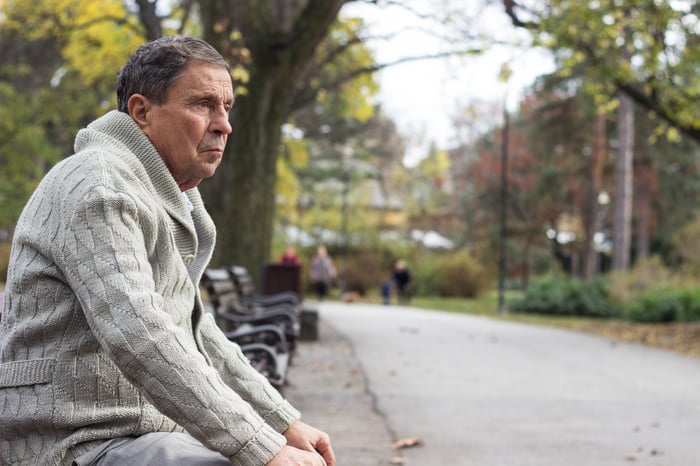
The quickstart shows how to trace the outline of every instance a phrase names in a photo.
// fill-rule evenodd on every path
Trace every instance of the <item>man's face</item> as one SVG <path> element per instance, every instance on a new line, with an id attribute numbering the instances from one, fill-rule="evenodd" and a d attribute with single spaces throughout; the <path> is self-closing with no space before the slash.
<path id="1" fill-rule="evenodd" d="M 195 187 L 205 178 L 212 176 L 221 161 L 227 138 L 232 130 L 228 117 L 234 102 L 232 82 L 229 74 L 225 68 L 199 62 L 192 62 L 169 88 L 165 103 L 159 105 L 148 99 L 144 99 L 142 113 L 131 114 L 158 151 L 182 191 Z"/>

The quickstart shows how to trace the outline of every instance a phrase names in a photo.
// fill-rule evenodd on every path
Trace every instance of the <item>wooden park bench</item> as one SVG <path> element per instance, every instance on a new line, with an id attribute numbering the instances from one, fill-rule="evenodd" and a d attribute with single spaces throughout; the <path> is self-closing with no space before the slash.
<path id="1" fill-rule="evenodd" d="M 268 378 L 275 387 L 281 390 L 285 383 L 287 370 L 290 363 L 300 325 L 294 311 L 284 307 L 258 308 L 247 308 L 241 304 L 239 293 L 228 269 L 207 269 L 202 279 L 202 284 L 207 294 L 217 323 L 229 339 L 240 345 L 243 352 L 257 370 Z"/>
<path id="2" fill-rule="evenodd" d="M 260 294 L 256 292 L 252 278 L 244 266 L 234 265 L 228 269 L 239 292 L 241 303 L 248 307 L 263 307 L 288 306 L 293 307 L 300 323 L 299 334 L 299 339 L 305 341 L 314 341 L 318 339 L 318 311 L 314 308 L 303 305 L 301 293 L 300 279 L 298 275 L 292 278 L 288 276 L 285 284 L 295 291 L 277 291 Z M 299 274 L 298 266 L 294 273 Z M 279 287 L 270 287 L 274 289 Z"/>
<path id="3" fill-rule="evenodd" d="M 229 270 L 238 290 L 243 305 L 248 306 L 261 306 L 266 307 L 270 306 L 283 305 L 294 307 L 298 313 L 300 310 L 300 296 L 293 291 L 278 292 L 270 294 L 257 294 L 253 281 L 246 268 L 238 265 L 233 265 Z"/>

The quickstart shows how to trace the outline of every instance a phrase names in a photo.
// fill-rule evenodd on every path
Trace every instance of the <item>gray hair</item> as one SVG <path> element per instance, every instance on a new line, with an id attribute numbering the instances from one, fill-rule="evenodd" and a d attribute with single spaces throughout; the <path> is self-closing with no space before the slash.
<path id="1" fill-rule="evenodd" d="M 140 47 L 118 73 L 117 86 L 117 103 L 119 111 L 128 113 L 128 100 L 134 94 L 140 94 L 152 100 L 159 105 L 165 103 L 168 89 L 174 83 L 189 64 L 195 61 L 222 67 L 230 71 L 230 67 L 223 58 L 219 52 L 206 42 L 200 39 L 184 36 L 176 35 L 161 38 L 146 44 Z"/>

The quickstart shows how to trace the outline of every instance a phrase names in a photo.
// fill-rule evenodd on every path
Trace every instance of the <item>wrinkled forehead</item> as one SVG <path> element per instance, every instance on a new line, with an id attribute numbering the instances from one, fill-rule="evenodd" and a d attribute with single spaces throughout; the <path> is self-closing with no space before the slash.
<path id="1" fill-rule="evenodd" d="M 203 62 L 193 62 L 185 67 L 176 80 L 173 81 L 167 90 L 168 97 L 174 92 L 192 94 L 199 94 L 219 98 L 225 101 L 233 101 L 234 97 L 232 79 L 228 69 L 209 63 Z"/>

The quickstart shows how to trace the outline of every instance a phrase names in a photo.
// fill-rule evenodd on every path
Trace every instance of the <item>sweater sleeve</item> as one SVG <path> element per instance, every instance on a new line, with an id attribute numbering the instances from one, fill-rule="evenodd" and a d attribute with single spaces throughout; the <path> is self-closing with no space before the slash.
<path id="1" fill-rule="evenodd" d="M 165 236 L 157 231 L 164 228 L 145 205 L 141 205 L 130 195 L 96 187 L 86 196 L 79 200 L 66 225 L 64 242 L 57 247 L 57 256 L 66 277 L 80 302 L 88 324 L 101 346 L 124 375 L 159 411 L 179 424 L 209 448 L 220 452 L 236 465 L 250 466 L 264 464 L 277 454 L 286 441 L 251 405 L 225 383 L 215 368 L 209 365 L 184 327 L 192 311 L 193 302 L 164 301 L 164 291 L 156 292 L 156 263 L 173 260 L 164 255 L 174 253 L 164 243 Z M 193 284 L 178 270 L 168 270 L 168 277 L 157 277 L 158 283 L 168 283 L 168 292 L 194 298 Z M 251 369 L 238 357 L 228 361 L 230 371 L 250 375 Z M 276 417 L 272 409 L 266 414 L 273 422 Z M 165 309 L 165 302 L 171 303 L 172 308 Z"/>
<path id="2" fill-rule="evenodd" d="M 278 391 L 257 371 L 251 367 L 247 359 L 242 353 L 239 346 L 229 341 L 216 325 L 211 315 L 207 314 L 203 318 L 200 329 L 205 350 L 212 360 L 214 365 L 224 380 L 233 390 L 254 407 L 267 423 L 279 432 L 284 432 L 292 423 L 300 418 L 300 413 L 280 395 Z M 240 370 L 244 366 L 249 366 L 251 370 Z"/>

